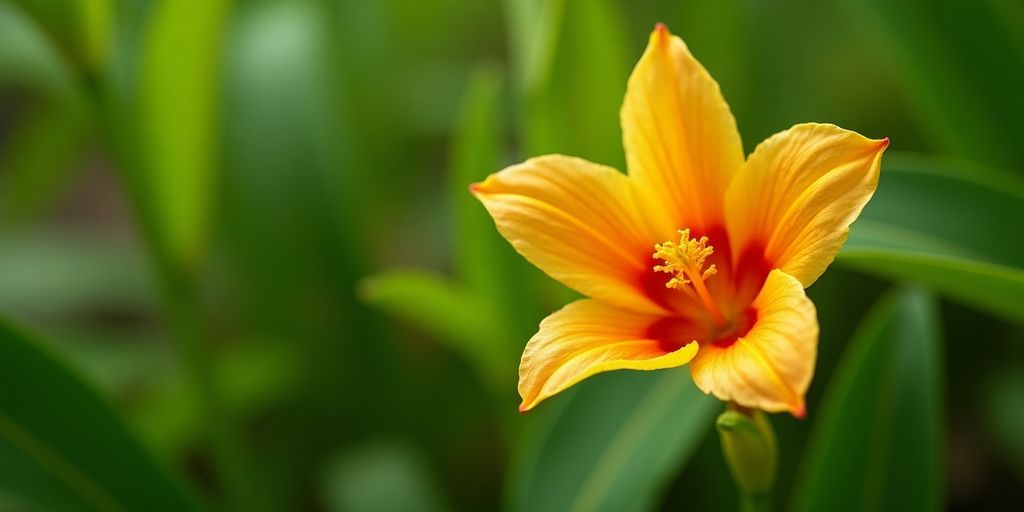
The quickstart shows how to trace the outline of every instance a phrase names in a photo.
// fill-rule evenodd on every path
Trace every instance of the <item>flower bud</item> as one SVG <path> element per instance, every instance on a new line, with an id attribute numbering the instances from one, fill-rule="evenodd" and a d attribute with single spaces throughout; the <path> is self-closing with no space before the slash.
<path id="1" fill-rule="evenodd" d="M 716 423 L 724 455 L 734 480 L 742 493 L 749 495 L 762 495 L 770 493 L 774 487 L 777 471 L 777 450 L 775 434 L 766 414 L 762 411 L 732 407 L 719 416 Z"/>

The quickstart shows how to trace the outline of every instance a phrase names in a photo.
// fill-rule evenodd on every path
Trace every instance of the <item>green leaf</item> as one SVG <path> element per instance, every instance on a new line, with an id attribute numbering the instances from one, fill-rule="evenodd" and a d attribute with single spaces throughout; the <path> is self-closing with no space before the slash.
<path id="1" fill-rule="evenodd" d="M 75 95 L 77 86 L 72 68 L 68 65 L 60 51 L 34 19 L 17 7 L 6 1 L 0 1 L 0 84 L 7 86 L 15 85 L 28 88 L 53 97 L 70 98 Z"/>
<path id="2" fill-rule="evenodd" d="M 535 326 L 526 280 L 521 278 L 525 264 L 498 234 L 486 211 L 468 191 L 468 186 L 498 169 L 501 151 L 500 94 L 500 75 L 491 67 L 480 67 L 472 75 L 464 96 L 451 150 L 449 186 L 451 221 L 455 228 L 455 256 L 459 283 L 430 272 L 410 270 L 395 270 L 364 280 L 361 286 L 362 297 L 371 304 L 426 331 L 471 362 L 483 379 L 502 391 L 510 389 L 518 349 Z"/>
<path id="3" fill-rule="evenodd" d="M 507 337 L 499 327 L 501 323 L 488 303 L 480 301 L 466 289 L 437 274 L 414 270 L 393 270 L 364 280 L 360 287 L 361 297 L 370 304 L 431 334 L 439 341 L 448 345 L 472 363 L 482 377 L 499 389 L 507 385 L 514 374 L 515 355 L 511 353 L 509 345 L 493 342 Z"/>
<path id="4" fill-rule="evenodd" d="M 518 119 L 521 158 L 553 153 L 573 155 L 622 169 L 625 163 L 619 124 L 619 111 L 633 58 L 628 57 L 626 17 L 620 6 L 608 0 L 561 0 L 539 3 L 530 1 L 510 2 L 534 15 L 532 28 L 537 32 L 530 42 L 536 45 L 543 41 L 543 58 L 535 61 L 540 71 L 527 70 L 526 84 L 519 91 Z M 559 306 L 572 300 L 578 296 L 560 284 L 545 277 L 540 279 L 538 287 Z M 510 15 L 510 36 L 518 34 L 517 17 Z M 562 16 L 562 11 L 571 12 L 571 16 Z M 513 39 L 512 48 L 514 58 L 516 45 Z"/>
<path id="5" fill-rule="evenodd" d="M 1024 246 L 1004 232 L 1008 219 L 1016 219 L 1024 214 L 1024 185 L 1019 178 L 955 161 L 917 156 L 896 154 L 885 161 L 877 193 L 851 230 L 850 238 L 838 258 L 839 262 L 883 277 L 916 282 L 933 288 L 942 294 L 1010 320 L 1024 323 L 1024 310 L 1018 306 L 1024 298 Z"/>
<path id="6" fill-rule="evenodd" d="M 197 510 L 196 506 L 177 484 L 169 478 L 140 445 L 105 401 L 62 363 L 25 336 L 0 320 L 0 388 L 5 391 L 0 394 L 0 494 L 9 493 L 44 510 L 100 510 L 104 511 L 137 510 L 162 511 Z"/>
<path id="7" fill-rule="evenodd" d="M 1012 2 L 943 2 L 933 8 L 921 9 L 913 3 L 872 0 L 866 2 L 850 2 L 869 16 L 873 37 L 880 38 L 897 77 L 904 81 L 904 101 L 918 118 L 921 130 L 931 137 L 935 147 L 945 153 L 1011 169 L 1019 168 L 1024 159 L 1020 145 L 1015 143 L 1024 134 L 1018 121 L 1024 113 L 1024 102 L 1003 100 L 1015 97 L 1024 86 L 1024 68 L 1019 44 L 1019 26 L 1013 21 Z"/>
<path id="8" fill-rule="evenodd" d="M 47 34 L 47 36 L 63 53 L 63 58 L 80 70 L 91 72 L 99 68 L 104 62 L 113 10 L 111 0 L 15 0 L 15 3 L 33 18 Z"/>
<path id="9" fill-rule="evenodd" d="M 570 154 L 622 169 L 625 163 L 619 124 L 619 112 L 633 59 L 627 52 L 628 33 L 624 14 L 616 3 L 605 0 L 569 0 L 566 8 L 573 14 L 564 18 L 555 50 L 552 70 L 545 82 L 536 84 L 535 89 L 526 91 L 522 141 L 527 157 L 550 153 Z"/>
<path id="10" fill-rule="evenodd" d="M 503 271 L 494 264 L 505 243 L 497 234 L 493 224 L 483 207 L 468 191 L 469 184 L 481 181 L 499 168 L 501 151 L 500 98 L 501 74 L 491 67 L 481 67 L 472 75 L 464 95 L 452 143 L 449 182 L 450 202 L 452 206 L 451 222 L 455 229 L 455 245 L 456 269 L 469 287 L 476 289 L 499 288 Z"/>
<path id="11" fill-rule="evenodd" d="M 150 219 L 155 237 L 162 251 L 178 266 L 193 266 L 204 252 L 210 222 L 213 187 L 218 166 L 219 120 L 217 103 L 221 78 L 221 59 L 230 0 L 161 2 L 154 10 L 143 50 L 139 98 L 146 159 L 140 185 L 143 189 L 142 203 L 150 211 L 143 218 Z"/>
<path id="12" fill-rule="evenodd" d="M 112 35 L 112 26 L 114 22 L 114 0 L 77 0 L 79 30 L 81 34 L 81 42 L 86 61 L 92 68 L 99 68 L 105 64 L 110 47 Z"/>
<path id="13" fill-rule="evenodd" d="M 26 118 L 14 126 L 11 139 L 0 154 L 0 168 L 5 178 L 0 191 L 0 208 L 5 217 L 21 221 L 47 211 L 68 181 L 76 167 L 76 158 L 80 157 L 89 139 L 87 119 L 81 105 L 70 107 L 48 102 L 38 106 L 29 113 Z"/>
<path id="14" fill-rule="evenodd" d="M 448 192 L 452 216 L 450 220 L 455 229 L 455 273 L 470 291 L 494 310 L 503 312 L 498 318 L 492 318 L 497 324 L 490 330 L 499 337 L 480 342 L 520 347 L 536 326 L 536 311 L 530 277 L 531 267 L 499 234 L 486 210 L 468 191 L 469 184 L 482 181 L 491 173 L 498 171 L 503 162 L 503 147 L 501 73 L 488 66 L 481 66 L 473 72 L 464 95 L 452 143 Z"/>
<path id="15" fill-rule="evenodd" d="M 526 437 L 511 472 L 507 497 L 512 511 L 650 510 L 657 506 L 660 494 L 685 463 L 694 448 L 711 427 L 714 414 L 721 408 L 718 402 L 700 393 L 693 384 L 687 367 L 655 372 L 613 372 L 588 379 L 567 396 L 554 399 L 529 414 L 538 416 L 531 435 Z"/>
<path id="16" fill-rule="evenodd" d="M 943 503 L 944 451 L 941 344 L 936 306 L 932 298 L 921 290 L 891 292 L 877 304 L 854 335 L 825 391 L 820 412 L 814 422 L 795 489 L 792 511 L 894 510 L 939 510 Z"/>
<path id="17" fill-rule="evenodd" d="M 551 69 L 565 6 L 566 0 L 505 0 L 504 7 L 509 25 L 508 29 L 510 50 L 520 90 L 529 93 L 545 86 Z"/>

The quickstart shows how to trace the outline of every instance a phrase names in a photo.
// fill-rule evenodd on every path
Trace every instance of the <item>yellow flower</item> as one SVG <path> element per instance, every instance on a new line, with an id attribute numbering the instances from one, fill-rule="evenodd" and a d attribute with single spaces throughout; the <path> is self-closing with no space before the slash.
<path id="1" fill-rule="evenodd" d="M 574 302 L 546 318 L 523 352 L 519 373 L 520 411 L 530 410 L 541 401 L 596 373 L 620 369 L 655 370 L 691 363 L 691 376 L 702 391 L 743 406 L 804 417 L 804 396 L 813 374 L 818 334 L 815 308 L 803 291 L 824 272 L 847 237 L 849 227 L 876 189 L 881 157 L 889 139 L 873 140 L 829 124 L 799 124 L 762 142 L 745 161 L 734 118 L 715 81 L 680 40 L 659 23 L 651 35 L 648 46 L 629 79 L 621 117 L 629 176 L 608 167 L 561 155 L 542 156 L 502 170 L 470 188 L 491 214 L 499 231 L 524 257 L 555 279 L 590 298 Z"/>

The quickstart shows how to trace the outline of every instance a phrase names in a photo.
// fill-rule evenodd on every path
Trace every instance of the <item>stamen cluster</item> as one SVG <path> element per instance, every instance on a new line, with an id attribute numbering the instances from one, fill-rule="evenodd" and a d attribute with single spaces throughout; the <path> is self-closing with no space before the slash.
<path id="1" fill-rule="evenodd" d="M 707 245 L 708 239 L 705 235 L 697 239 L 690 238 L 690 230 L 688 228 L 679 230 L 680 240 L 678 244 L 671 241 L 656 244 L 653 257 L 665 261 L 664 265 L 653 266 L 655 271 L 672 274 L 673 278 L 666 282 L 666 287 L 672 289 L 679 289 L 684 286 L 691 283 L 693 279 L 705 280 L 717 272 L 715 265 L 710 265 L 707 269 L 703 269 L 705 261 L 713 252 L 713 247 Z"/>

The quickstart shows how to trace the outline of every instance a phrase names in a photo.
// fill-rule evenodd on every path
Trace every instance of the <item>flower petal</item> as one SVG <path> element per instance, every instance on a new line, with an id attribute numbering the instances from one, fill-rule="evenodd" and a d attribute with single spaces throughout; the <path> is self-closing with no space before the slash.
<path id="1" fill-rule="evenodd" d="M 529 160 L 496 173 L 471 188 L 493 217 L 500 233 L 530 262 L 557 280 L 583 294 L 621 308 L 640 312 L 659 313 L 665 311 L 643 291 L 640 276 L 653 272 L 648 264 L 655 240 L 644 234 L 628 178 L 614 169 L 572 157 L 550 155 Z"/>
<path id="2" fill-rule="evenodd" d="M 805 286 L 812 284 L 832 261 L 847 237 L 848 227 L 857 217 L 876 189 L 882 154 L 888 145 L 888 139 L 872 140 L 830 124 L 801 124 L 771 137 L 758 146 L 735 178 L 727 193 L 728 228 L 734 257 L 751 250 L 762 251 L 770 268 L 779 268 L 794 276 Z"/>
<path id="3" fill-rule="evenodd" d="M 813 375 L 819 331 L 814 305 L 806 296 L 802 285 L 796 278 L 779 270 L 772 270 L 761 291 L 751 304 L 757 319 L 748 333 L 732 342 L 703 344 L 691 365 L 691 372 L 695 382 L 700 389 L 725 401 L 734 401 L 743 406 L 774 412 L 785 410 L 800 418 L 804 415 L 804 396 Z"/>
<path id="4" fill-rule="evenodd" d="M 742 145 L 735 121 L 718 85 L 701 64 L 692 56 L 684 42 L 659 24 L 650 37 L 649 44 L 629 79 L 621 116 L 624 143 L 630 176 L 636 180 L 638 187 L 656 207 L 650 214 L 659 216 L 664 229 L 672 230 L 687 226 L 700 233 L 722 223 L 722 200 L 730 178 L 743 163 Z"/>
<path id="5" fill-rule="evenodd" d="M 680 366 L 690 361 L 699 348 L 694 336 L 700 328 L 684 320 L 628 312 L 607 306 L 593 300 L 579 300 L 548 316 L 525 348 L 519 370 L 519 392 L 523 400 L 520 410 L 525 412 L 544 400 L 597 373 L 621 369 L 652 370 Z"/>

